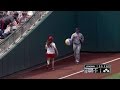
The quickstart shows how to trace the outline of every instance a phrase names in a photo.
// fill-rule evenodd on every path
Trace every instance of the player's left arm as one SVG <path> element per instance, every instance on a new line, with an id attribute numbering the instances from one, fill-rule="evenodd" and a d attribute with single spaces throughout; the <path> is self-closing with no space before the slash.
<path id="1" fill-rule="evenodd" d="M 82 33 L 81 35 L 81 41 L 83 44 L 84 41 L 84 37 Z"/>
<path id="2" fill-rule="evenodd" d="M 53 46 L 58 57 L 58 50 L 54 42 Z"/>

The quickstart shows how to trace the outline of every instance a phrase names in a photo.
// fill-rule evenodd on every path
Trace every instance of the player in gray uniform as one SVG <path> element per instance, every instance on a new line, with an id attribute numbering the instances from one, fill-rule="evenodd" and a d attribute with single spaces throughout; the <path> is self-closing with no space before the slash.
<path id="1" fill-rule="evenodd" d="M 76 32 L 71 35 L 71 39 L 73 44 L 73 48 L 75 60 L 76 63 L 78 64 L 80 60 L 80 56 L 81 44 L 82 44 L 84 40 L 84 35 L 83 37 L 82 32 L 81 34 L 79 28 L 76 28 Z"/>

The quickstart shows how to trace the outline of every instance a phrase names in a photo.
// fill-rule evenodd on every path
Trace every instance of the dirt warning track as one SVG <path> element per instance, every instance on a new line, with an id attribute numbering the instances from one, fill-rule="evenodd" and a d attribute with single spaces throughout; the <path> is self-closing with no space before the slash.
<path id="1" fill-rule="evenodd" d="M 72 55 L 62 58 L 62 60 L 56 62 L 55 65 L 55 71 L 49 70 L 46 69 L 46 66 L 41 67 L 37 66 L 39 67 L 34 67 L 34 69 L 22 71 L 13 75 L 8 76 L 3 78 L 4 79 L 101 79 L 105 77 L 113 74 L 116 73 L 120 72 L 120 67 L 119 69 L 120 63 L 120 53 L 82 53 L 81 55 L 81 59 L 80 64 L 77 65 L 75 64 L 73 55 Z M 111 66 L 111 73 L 103 74 L 88 74 L 84 73 L 84 70 L 83 69 L 85 64 L 110 64 Z"/>

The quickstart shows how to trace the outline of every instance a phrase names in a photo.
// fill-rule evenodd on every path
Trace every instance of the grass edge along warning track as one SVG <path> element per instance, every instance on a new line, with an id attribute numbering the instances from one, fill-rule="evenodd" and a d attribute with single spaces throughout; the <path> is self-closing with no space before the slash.
<path id="1" fill-rule="evenodd" d="M 120 72 L 118 73 L 116 73 L 111 75 L 104 78 L 102 79 L 120 79 Z"/>
<path id="2" fill-rule="evenodd" d="M 59 78 L 57 79 L 64 79 L 71 76 L 84 72 L 84 70 L 80 70 L 80 71 L 67 75 Z M 101 64 L 106 64 L 116 61 L 120 60 L 120 58 L 117 58 L 113 59 L 103 63 Z"/>

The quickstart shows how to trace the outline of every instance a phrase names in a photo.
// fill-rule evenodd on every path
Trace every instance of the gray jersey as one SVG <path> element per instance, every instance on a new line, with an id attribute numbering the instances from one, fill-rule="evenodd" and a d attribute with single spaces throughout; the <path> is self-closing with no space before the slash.
<path id="1" fill-rule="evenodd" d="M 71 39 L 74 44 L 79 44 L 84 41 L 84 36 L 80 33 L 77 34 L 76 32 L 71 35 Z"/>

